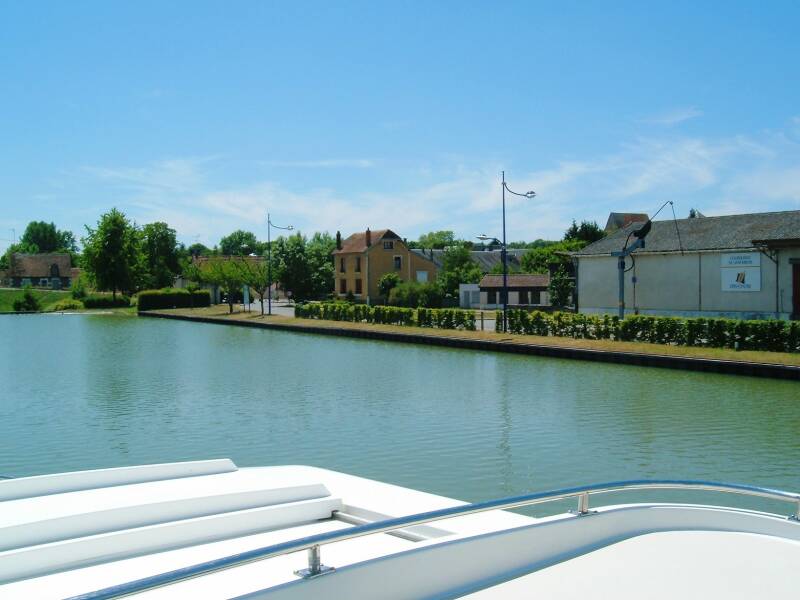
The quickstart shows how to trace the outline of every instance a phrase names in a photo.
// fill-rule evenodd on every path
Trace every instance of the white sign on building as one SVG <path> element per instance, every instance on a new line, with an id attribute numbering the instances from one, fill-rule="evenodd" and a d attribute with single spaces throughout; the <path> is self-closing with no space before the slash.
<path id="1" fill-rule="evenodd" d="M 757 292 L 761 290 L 760 252 L 746 252 L 742 253 L 721 254 L 721 288 L 723 292 Z"/>
<path id="2" fill-rule="evenodd" d="M 760 267 L 760 262 L 761 254 L 758 252 L 748 252 L 742 253 L 721 254 L 721 267 L 725 268 L 734 267 Z"/>

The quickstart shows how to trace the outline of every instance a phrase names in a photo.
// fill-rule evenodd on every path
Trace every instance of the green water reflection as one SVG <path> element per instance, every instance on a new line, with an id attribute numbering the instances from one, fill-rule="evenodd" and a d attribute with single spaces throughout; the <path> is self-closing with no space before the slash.
<path id="1" fill-rule="evenodd" d="M 650 477 L 724 480 L 800 490 L 800 385 L 791 382 L 478 352 L 125 317 L 46 315 L 0 318 L 0 474 L 20 475 L 120 465 L 227 456 L 241 465 L 312 464 L 470 500 L 598 481 Z"/>

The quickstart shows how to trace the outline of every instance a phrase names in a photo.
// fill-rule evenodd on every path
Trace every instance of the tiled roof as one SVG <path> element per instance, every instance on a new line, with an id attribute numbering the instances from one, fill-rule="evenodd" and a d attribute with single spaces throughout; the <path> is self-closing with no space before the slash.
<path id="1" fill-rule="evenodd" d="M 486 250 L 482 251 L 470 251 L 470 255 L 472 259 L 481 269 L 484 273 L 491 271 L 496 265 L 501 264 L 502 258 L 502 254 L 500 250 Z M 432 261 L 438 269 L 442 269 L 444 250 L 414 249 L 411 251 Z M 510 268 L 520 268 L 520 258 L 529 250 L 523 249 L 509 249 L 508 254 L 507 261 Z"/>
<path id="2" fill-rule="evenodd" d="M 352 234 L 342 242 L 342 248 L 333 250 L 333 254 L 358 253 L 362 253 L 367 250 L 366 237 L 366 231 Z M 387 239 L 398 240 L 402 238 L 389 229 L 383 229 L 379 230 L 370 230 L 371 246 L 383 239 Z"/>
<path id="3" fill-rule="evenodd" d="M 549 274 L 508 274 L 508 288 L 545 288 L 549 286 L 550 278 Z M 479 284 L 479 288 L 503 288 L 503 274 L 488 274 L 483 276 Z"/>
<path id="4" fill-rule="evenodd" d="M 15 277 L 38 278 L 49 278 L 51 275 L 51 266 L 55 264 L 58 268 L 58 277 L 70 277 L 71 263 L 70 255 L 65 253 L 37 254 L 31 254 L 13 253 L 9 271 L 9 276 Z"/>
<path id="5" fill-rule="evenodd" d="M 773 212 L 671 220 L 656 221 L 652 223 L 652 229 L 645 239 L 646 247 L 635 253 L 661 252 L 686 251 L 740 249 L 755 247 L 754 240 L 790 240 L 800 238 L 800 210 L 794 211 Z M 574 253 L 574 256 L 602 255 L 621 250 L 629 233 L 641 227 L 641 223 L 634 223 Z"/>

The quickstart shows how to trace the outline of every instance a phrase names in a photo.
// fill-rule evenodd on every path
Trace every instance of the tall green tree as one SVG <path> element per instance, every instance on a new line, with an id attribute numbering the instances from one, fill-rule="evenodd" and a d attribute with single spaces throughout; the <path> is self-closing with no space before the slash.
<path id="1" fill-rule="evenodd" d="M 557 307 L 565 307 L 570 303 L 574 290 L 574 281 L 568 275 L 564 266 L 562 264 L 555 272 L 550 281 L 548 289 L 551 305 Z"/>
<path id="2" fill-rule="evenodd" d="M 139 232 L 135 225 L 129 221 L 123 213 L 114 208 L 109 212 L 102 215 L 95 229 L 86 226 L 87 234 L 82 240 L 84 246 L 83 265 L 95 288 L 99 290 L 110 290 L 115 300 L 117 291 L 131 292 L 136 290 L 143 265 Z"/>
<path id="3" fill-rule="evenodd" d="M 481 268 L 472 259 L 469 251 L 466 246 L 458 244 L 447 248 L 443 253 L 441 270 L 437 277 L 437 283 L 445 295 L 457 296 L 459 283 L 478 283 L 482 276 Z"/>
<path id="4" fill-rule="evenodd" d="M 572 252 L 580 249 L 586 245 L 586 242 L 581 240 L 571 240 L 560 242 L 549 246 L 533 249 L 525 253 L 520 260 L 521 267 L 521 271 L 525 273 L 538 274 L 549 273 L 549 266 L 552 264 L 564 264 L 570 259 L 560 253 Z"/>
<path id="5" fill-rule="evenodd" d="M 180 269 L 176 231 L 163 222 L 156 222 L 142 226 L 141 237 L 142 250 L 147 271 L 145 285 L 152 288 L 161 288 L 171 286 Z"/>
<path id="6" fill-rule="evenodd" d="M 186 277 L 199 283 L 218 286 L 227 297 L 227 301 L 229 308 L 229 313 L 233 313 L 233 306 L 234 298 L 244 285 L 244 276 L 240 258 L 226 258 L 218 257 L 195 263 L 184 272 Z"/>
<path id="7" fill-rule="evenodd" d="M 264 245 L 260 243 L 252 232 L 240 230 L 236 230 L 227 236 L 223 237 L 220 241 L 219 248 L 221 254 L 229 256 L 239 256 L 252 253 L 258 254 L 262 254 L 264 250 Z"/>
<path id="8" fill-rule="evenodd" d="M 272 266 L 273 280 L 281 282 L 284 288 L 292 293 L 293 298 L 301 300 L 313 297 L 313 290 L 310 265 L 306 249 L 306 240 L 302 234 L 298 233 L 287 237 L 281 237 L 276 240 L 272 252 Z"/>
<path id="9" fill-rule="evenodd" d="M 563 241 L 581 241 L 587 244 L 597 241 L 605 237 L 605 231 L 594 221 L 582 221 L 579 226 L 574 219 L 571 225 L 565 232 Z"/>
<path id="10" fill-rule="evenodd" d="M 414 245 L 416 247 L 428 249 L 442 249 L 454 245 L 456 242 L 454 232 L 449 230 L 442 230 L 438 231 L 432 231 L 426 234 L 421 235 Z"/>
<path id="11" fill-rule="evenodd" d="M 244 257 L 235 260 L 234 264 L 238 265 L 241 272 L 242 280 L 243 284 L 248 286 L 258 297 L 260 301 L 261 313 L 264 316 L 264 300 L 268 293 L 269 287 L 268 277 L 269 278 L 267 261 L 260 258 L 248 257 Z"/>
<path id="12" fill-rule="evenodd" d="M 334 288 L 335 273 L 334 260 L 332 253 L 336 246 L 336 239 L 326 232 L 322 233 L 316 232 L 306 243 L 306 254 L 308 262 L 310 281 L 310 297 L 315 298 L 325 297 Z"/>

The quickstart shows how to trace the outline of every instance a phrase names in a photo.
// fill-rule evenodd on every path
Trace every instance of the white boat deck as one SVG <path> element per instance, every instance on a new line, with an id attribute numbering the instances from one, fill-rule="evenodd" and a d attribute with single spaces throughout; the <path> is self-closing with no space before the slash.
<path id="1" fill-rule="evenodd" d="M 229 460 L 186 463 L 183 471 L 174 465 L 120 469 L 34 478 L 0 481 L 0 506 L 0 598 L 65 598 L 296 538 L 354 526 L 349 522 L 362 523 L 406 515 L 464 503 L 447 498 L 325 470 L 298 466 L 237 469 Z M 441 538 L 473 534 L 531 523 L 526 517 L 498 511 L 488 518 L 468 516 L 449 521 L 446 529 L 434 527 L 415 527 L 398 535 L 384 534 L 327 545 L 324 556 L 339 567 L 407 550 Z M 295 553 L 221 572 L 140 595 L 147 598 L 229 598 L 267 587 L 298 580 L 293 571 L 307 567 L 306 553 Z"/>
<path id="2" fill-rule="evenodd" d="M 606 507 L 537 519 L 494 509 L 394 531 L 321 545 L 322 563 L 336 568 L 334 572 L 310 579 L 300 579 L 293 573 L 308 566 L 307 552 L 296 552 L 244 564 L 135 594 L 137 599 L 162 600 L 169 598 L 264 600 L 304 600 L 315 598 L 404 600 L 415 598 L 521 599 L 526 598 L 710 598 L 797 597 L 794 573 L 800 563 L 800 523 L 785 516 L 717 506 L 647 503 Z M 313 535 L 346 530 L 355 525 L 461 506 L 464 502 L 318 468 L 300 466 L 237 468 L 231 461 L 219 460 L 124 468 L 0 481 L 0 598 L 46 600 L 71 597 Z M 800 497 L 789 494 L 787 498 L 800 507 Z"/>
<path id="3" fill-rule="evenodd" d="M 619 600 L 676 600 L 708 600 L 714 598 L 729 600 L 751 600 L 756 598 L 795 599 L 800 593 L 793 580 L 800 564 L 800 542 L 755 534 L 702 531 L 682 531 L 654 533 L 632 538 L 475 593 L 461 597 L 470 600 L 528 600 L 532 598 L 546 598 L 550 600 L 600 598 Z"/>

